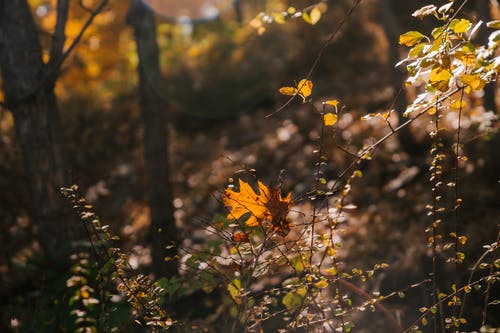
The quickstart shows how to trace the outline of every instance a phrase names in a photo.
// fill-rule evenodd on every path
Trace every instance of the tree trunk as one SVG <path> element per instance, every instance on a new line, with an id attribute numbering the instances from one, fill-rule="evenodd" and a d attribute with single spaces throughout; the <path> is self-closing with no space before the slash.
<path id="1" fill-rule="evenodd" d="M 173 215 L 172 194 L 172 188 L 169 178 L 170 174 L 169 167 L 166 107 L 161 95 L 162 81 L 159 64 L 159 52 L 156 37 L 156 27 L 154 14 L 140 0 L 132 0 L 126 20 L 133 27 L 139 61 L 138 65 L 140 106 L 144 128 L 144 145 L 146 169 L 148 173 L 148 190 L 150 205 L 150 239 L 152 243 L 153 271 L 157 278 L 178 275 L 176 260 L 165 262 L 165 257 L 171 258 L 177 254 L 177 232 Z M 165 246 L 172 246 L 168 250 Z"/>
<path id="2" fill-rule="evenodd" d="M 24 0 L 0 0 L 0 67 L 6 104 L 13 113 L 16 132 L 21 148 L 31 195 L 31 215 L 37 228 L 39 241 L 46 255 L 50 258 L 61 260 L 67 259 L 68 249 L 68 241 L 78 239 L 82 229 L 75 222 L 70 208 L 59 193 L 59 187 L 69 185 L 64 175 L 61 150 L 58 138 L 60 131 L 56 98 L 54 92 L 54 79 L 41 83 L 45 76 L 45 67 L 42 60 L 42 51 L 38 37 L 38 33 L 28 3 Z"/>

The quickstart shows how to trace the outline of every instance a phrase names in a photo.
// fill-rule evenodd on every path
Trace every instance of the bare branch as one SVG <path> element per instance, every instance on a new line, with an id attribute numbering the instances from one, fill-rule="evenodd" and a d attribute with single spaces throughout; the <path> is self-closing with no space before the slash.
<path id="1" fill-rule="evenodd" d="M 102 0 L 91 13 L 77 35 L 69 46 L 65 51 L 61 51 L 64 44 L 64 39 L 63 37 L 61 46 L 61 36 L 58 36 L 58 30 L 57 32 L 58 25 L 65 25 L 67 18 L 58 18 L 56 24 L 56 31 L 53 38 L 54 45 L 51 45 L 51 58 L 44 74 L 38 83 L 31 88 L 28 92 L 16 99 L 19 100 L 23 100 L 32 96 L 48 82 L 46 81 L 54 81 L 57 77 L 61 66 L 71 53 L 80 41 L 86 31 L 92 23 L 95 18 L 104 8 L 107 4 L 109 0 Z M 58 15 L 63 14 L 64 8 L 64 4 L 68 0 L 59 0 L 58 5 Z M 59 52 L 60 56 L 56 58 L 54 57 Z M 60 52 L 55 48 L 61 47 Z M 54 53 L 52 53 L 52 49 L 54 49 Z"/>
<path id="2" fill-rule="evenodd" d="M 93 11 L 93 9 L 89 7 L 84 4 L 83 5 L 83 0 L 79 0 L 78 2 L 80 7 L 86 11 L 90 13 L 94 12 Z"/>
<path id="3" fill-rule="evenodd" d="M 50 56 L 48 64 L 48 68 L 54 68 L 55 63 L 62 57 L 65 40 L 66 40 L 65 29 L 67 23 L 69 10 L 69 0 L 57 0 L 57 18 L 55 28 L 50 47 Z"/>

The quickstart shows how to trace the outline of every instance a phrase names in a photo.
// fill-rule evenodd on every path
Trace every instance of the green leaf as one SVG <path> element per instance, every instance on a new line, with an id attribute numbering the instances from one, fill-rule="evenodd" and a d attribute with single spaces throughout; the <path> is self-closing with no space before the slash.
<path id="1" fill-rule="evenodd" d="M 450 29 L 454 32 L 458 34 L 467 32 L 467 31 L 470 26 L 470 21 L 466 19 L 453 19 L 450 24 Z"/>
<path id="2" fill-rule="evenodd" d="M 291 259 L 291 265 L 294 270 L 298 273 L 301 273 L 304 269 L 304 267 L 302 259 L 300 256 L 296 256 Z"/>
<path id="3" fill-rule="evenodd" d="M 487 26 L 488 27 L 494 29 L 500 29 L 500 20 L 493 20 L 495 21 L 491 21 L 486 24 Z"/>
<path id="4" fill-rule="evenodd" d="M 293 311 L 302 304 L 303 296 L 296 292 L 291 291 L 284 296 L 282 301 L 283 305 L 285 305 L 288 311 L 292 312 Z"/>
<path id="5" fill-rule="evenodd" d="M 241 292 L 240 290 L 241 286 L 241 282 L 239 279 L 235 279 L 230 283 L 228 284 L 227 288 L 232 298 L 236 304 L 241 304 Z"/>
<path id="6" fill-rule="evenodd" d="M 445 26 L 440 26 L 435 28 L 434 28 L 431 33 L 431 34 L 434 39 L 438 39 L 444 31 L 445 30 Z"/>
<path id="7" fill-rule="evenodd" d="M 410 49 L 409 53 L 409 57 L 415 57 L 420 56 L 424 48 L 427 44 L 428 43 L 419 43 L 411 49 Z"/>

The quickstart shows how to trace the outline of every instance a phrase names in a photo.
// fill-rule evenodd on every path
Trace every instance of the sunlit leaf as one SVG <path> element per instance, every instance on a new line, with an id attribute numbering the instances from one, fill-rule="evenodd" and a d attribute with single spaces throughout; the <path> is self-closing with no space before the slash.
<path id="1" fill-rule="evenodd" d="M 274 22 L 278 23 L 279 24 L 284 24 L 286 22 L 285 19 L 284 15 L 280 12 L 276 12 L 278 13 L 273 13 L 273 18 Z"/>
<path id="2" fill-rule="evenodd" d="M 432 37 L 437 40 L 442 34 L 445 30 L 445 27 L 447 26 L 440 26 L 435 28 L 434 28 L 431 33 Z"/>
<path id="3" fill-rule="evenodd" d="M 301 273 L 304 269 L 303 258 L 302 260 L 301 256 L 296 256 L 292 258 L 291 263 L 292 268 L 298 273 Z"/>
<path id="4" fill-rule="evenodd" d="M 479 90 L 483 88 L 485 84 L 485 81 L 481 78 L 479 74 L 471 75 L 463 74 L 465 75 L 460 76 L 460 81 L 465 84 L 471 87 L 472 90 Z"/>
<path id="5" fill-rule="evenodd" d="M 450 29 L 454 32 L 458 34 L 467 32 L 468 29 L 470 25 L 470 21 L 466 19 L 455 19 L 450 22 Z"/>
<path id="6" fill-rule="evenodd" d="M 317 7 L 315 7 L 311 10 L 310 15 L 310 24 L 314 25 L 320 20 L 321 16 L 322 15 L 320 9 Z"/>
<path id="7" fill-rule="evenodd" d="M 261 13 L 258 15 L 249 22 L 249 25 L 254 28 L 256 29 L 260 28 L 263 24 L 262 19 L 262 13 Z"/>
<path id="8" fill-rule="evenodd" d="M 435 5 L 427 5 L 423 7 L 422 7 L 414 12 L 412 14 L 413 17 L 422 18 L 426 16 L 435 14 L 437 9 Z"/>
<path id="9" fill-rule="evenodd" d="M 452 2 L 448 2 L 447 4 L 443 5 L 440 7 L 439 6 L 438 12 L 442 14 L 442 13 L 446 13 L 452 6 L 454 4 L 453 0 Z"/>
<path id="10" fill-rule="evenodd" d="M 297 86 L 298 92 L 299 95 L 303 97 L 304 101 L 308 96 L 310 96 L 312 92 L 313 83 L 310 80 L 304 79 L 302 79 L 298 84 Z"/>
<path id="11" fill-rule="evenodd" d="M 450 106 L 451 108 L 456 110 L 463 109 L 467 106 L 465 101 L 463 100 L 455 100 L 450 103 Z"/>
<path id="12" fill-rule="evenodd" d="M 494 29 L 500 29 L 500 20 L 493 20 L 495 21 L 491 21 L 486 24 L 487 26 L 488 27 Z"/>
<path id="13" fill-rule="evenodd" d="M 304 21 L 310 24 L 312 24 L 311 21 L 310 15 L 307 12 L 303 12 L 301 16 Z"/>
<path id="14" fill-rule="evenodd" d="M 241 286 L 241 282 L 239 279 L 235 279 L 227 285 L 227 289 L 229 292 L 232 298 L 236 304 L 241 304 L 241 292 L 240 290 Z"/>
<path id="15" fill-rule="evenodd" d="M 336 100 L 330 100 L 323 102 L 326 104 L 330 105 L 334 107 L 337 107 L 339 103 L 339 101 L 335 99 Z"/>
<path id="16" fill-rule="evenodd" d="M 427 113 L 430 115 L 434 115 L 437 111 L 436 107 L 432 107 L 428 109 Z"/>
<path id="17" fill-rule="evenodd" d="M 333 126 L 337 121 L 338 116 L 332 113 L 328 113 L 324 115 L 324 124 L 327 126 Z"/>
<path id="18" fill-rule="evenodd" d="M 267 187 L 259 181 L 258 184 L 259 194 L 256 193 L 248 183 L 240 179 L 239 182 L 239 192 L 236 192 L 230 189 L 226 189 L 226 190 L 222 197 L 224 205 L 232 208 L 227 217 L 229 219 L 237 219 L 248 213 L 252 213 L 246 222 L 246 225 L 253 227 L 258 226 L 260 221 L 264 219 L 268 210 L 265 205 L 269 197 L 269 191 Z"/>
<path id="19" fill-rule="evenodd" d="M 431 82 L 448 81 L 452 76 L 451 72 L 447 69 L 440 67 L 436 67 L 432 69 L 429 77 L 429 81 Z"/>
<path id="20" fill-rule="evenodd" d="M 415 45 L 421 41 L 421 40 L 426 37 L 424 35 L 417 31 L 410 31 L 400 35 L 399 40 L 399 44 L 410 47 Z"/>
<path id="21" fill-rule="evenodd" d="M 337 273 L 337 272 L 336 268 L 332 267 L 332 268 L 327 269 L 326 268 L 325 273 L 331 275 L 336 275 Z"/>
<path id="22" fill-rule="evenodd" d="M 319 281 L 314 284 L 315 287 L 321 289 L 328 287 L 329 284 L 328 283 L 326 280 L 323 279 Z"/>
<path id="23" fill-rule="evenodd" d="M 238 219 L 249 213 L 250 215 L 244 224 L 250 227 L 255 227 L 265 220 L 270 219 L 276 231 L 285 234 L 285 230 L 288 226 L 286 219 L 289 209 L 291 197 L 291 192 L 285 198 L 280 193 L 279 189 L 269 188 L 258 180 L 258 194 L 254 191 L 250 185 L 239 178 L 239 192 L 227 188 L 222 196 L 222 201 L 226 207 L 232 207 L 226 218 L 234 220 Z"/>
<path id="24" fill-rule="evenodd" d="M 286 306 L 287 310 L 291 312 L 301 305 L 303 300 L 303 296 L 296 292 L 290 291 L 292 292 L 287 293 L 283 298 L 282 303 Z"/>
<path id="25" fill-rule="evenodd" d="M 408 57 L 415 57 L 420 56 L 424 48 L 427 44 L 425 43 L 419 43 L 416 45 L 411 49 L 410 50 L 408 55 L 410 56 Z"/>
<path id="26" fill-rule="evenodd" d="M 283 87 L 279 89 L 279 92 L 284 95 L 291 96 L 297 94 L 298 90 L 296 88 L 292 87 Z"/>

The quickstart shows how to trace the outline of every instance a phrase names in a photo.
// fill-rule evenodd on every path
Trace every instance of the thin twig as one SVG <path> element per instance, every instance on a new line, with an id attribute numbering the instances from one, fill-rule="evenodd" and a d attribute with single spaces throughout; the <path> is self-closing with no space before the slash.
<path id="1" fill-rule="evenodd" d="M 308 72 L 305 77 L 306 80 L 309 80 L 314 71 L 318 65 L 321 59 L 326 48 L 331 44 L 342 28 L 348 20 L 352 15 L 355 10 L 360 4 L 363 0 L 353 0 L 353 4 L 347 13 L 337 25 L 332 33 L 331 33 L 318 52 L 316 57 Z M 297 93 L 291 97 L 283 104 L 277 109 L 271 113 L 265 116 L 266 118 L 274 115 L 280 112 L 286 108 L 298 95 Z"/>

